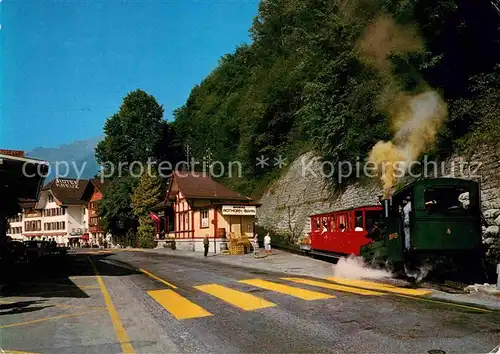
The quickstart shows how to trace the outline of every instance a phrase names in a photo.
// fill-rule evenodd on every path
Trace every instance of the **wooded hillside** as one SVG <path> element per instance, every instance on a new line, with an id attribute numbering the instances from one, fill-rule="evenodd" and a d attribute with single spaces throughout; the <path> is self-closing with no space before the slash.
<path id="1" fill-rule="evenodd" d="M 251 45 L 242 46 L 222 58 L 218 67 L 193 90 L 184 106 L 176 111 L 173 126 L 183 144 L 188 144 L 192 155 L 199 160 L 206 156 L 222 162 L 239 161 L 243 164 L 245 179 L 234 178 L 226 182 L 243 193 L 251 194 L 264 186 L 277 175 L 276 169 L 256 166 L 256 159 L 262 155 L 270 157 L 285 156 L 289 162 L 302 152 L 313 149 L 323 158 L 333 162 L 364 159 L 377 141 L 391 139 L 388 117 L 377 108 L 377 99 L 383 87 L 380 73 L 365 64 L 356 53 L 356 45 L 369 24 L 382 14 L 390 15 L 400 26 L 415 26 L 422 38 L 426 50 L 410 53 L 394 53 L 390 54 L 391 71 L 399 88 L 407 92 L 419 91 L 424 83 L 441 92 L 448 105 L 449 116 L 434 149 L 427 151 L 435 156 L 445 156 L 456 149 L 487 141 L 500 142 L 499 78 L 500 48 L 500 15 L 493 0 L 396 0 L 392 1 L 280 0 L 265 0 L 260 3 L 258 14 L 250 30 L 253 40 Z"/>

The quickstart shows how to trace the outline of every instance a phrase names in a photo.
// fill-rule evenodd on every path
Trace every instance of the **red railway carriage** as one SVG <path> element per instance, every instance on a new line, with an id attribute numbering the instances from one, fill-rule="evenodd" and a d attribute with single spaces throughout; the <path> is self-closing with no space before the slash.
<path id="1" fill-rule="evenodd" d="M 317 251 L 321 252 L 344 255 L 360 255 L 360 247 L 373 241 L 367 237 L 368 231 L 372 230 L 374 223 L 378 221 L 382 216 L 384 209 L 380 206 L 365 206 L 361 207 L 309 216 L 311 220 L 310 248 L 313 252 Z"/>

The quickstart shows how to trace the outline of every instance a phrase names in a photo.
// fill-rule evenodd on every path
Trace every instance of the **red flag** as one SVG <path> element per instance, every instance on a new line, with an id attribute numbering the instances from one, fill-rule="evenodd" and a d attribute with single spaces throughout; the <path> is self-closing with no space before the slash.
<path id="1" fill-rule="evenodd" d="M 150 212 L 151 219 L 158 222 L 159 220 L 160 222 L 160 220 L 159 216 L 152 212 Z"/>

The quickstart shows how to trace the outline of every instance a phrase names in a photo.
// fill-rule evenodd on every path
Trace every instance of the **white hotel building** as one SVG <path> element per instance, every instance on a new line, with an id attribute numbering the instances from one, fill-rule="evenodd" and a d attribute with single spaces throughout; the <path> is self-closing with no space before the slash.
<path id="1" fill-rule="evenodd" d="M 61 179 L 56 179 L 48 183 L 42 190 L 38 202 L 30 205 L 20 205 L 23 209 L 23 213 L 9 220 L 9 226 L 8 235 L 14 239 L 20 241 L 31 240 L 55 240 L 58 245 L 68 245 L 71 239 L 83 239 L 84 241 L 88 239 L 88 216 L 87 201 L 83 200 L 83 194 L 89 182 L 88 180 Z"/>

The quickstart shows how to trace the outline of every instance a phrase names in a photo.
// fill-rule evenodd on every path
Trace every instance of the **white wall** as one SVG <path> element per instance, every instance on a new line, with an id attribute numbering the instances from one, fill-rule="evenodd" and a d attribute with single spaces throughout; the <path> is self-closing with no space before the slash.
<path id="1" fill-rule="evenodd" d="M 17 222 L 9 222 L 9 229 L 21 227 L 21 233 L 12 233 L 8 232 L 7 235 L 11 237 L 15 240 L 20 240 L 21 242 L 24 238 L 23 234 L 22 236 L 23 228 L 23 222 L 22 218 L 21 221 Z M 22 217 L 22 214 L 18 214 L 21 215 Z"/>
<path id="2" fill-rule="evenodd" d="M 87 228 L 87 221 L 85 217 L 85 207 L 83 206 L 68 206 L 67 208 L 68 224 L 68 232 L 73 232 L 71 231 L 75 228 Z"/>
<path id="3" fill-rule="evenodd" d="M 36 232 L 31 232 L 34 234 L 66 233 L 66 235 L 53 236 L 47 235 L 48 238 L 54 238 L 58 244 L 67 244 L 69 240 L 67 235 L 74 230 L 72 229 L 83 228 L 87 228 L 86 206 L 69 206 L 65 208 L 65 215 L 45 216 L 33 218 L 27 218 L 23 216 L 23 221 L 21 224 L 23 228 L 23 232 L 26 233 L 24 226 L 24 222 L 30 220 L 40 220 L 42 229 Z M 37 208 L 42 208 L 42 214 L 44 210 L 53 209 L 61 209 L 62 207 L 58 206 L 55 201 L 49 202 L 48 196 L 52 193 L 49 191 L 43 191 L 40 196 L 39 200 L 37 204 Z M 44 230 L 44 224 L 51 222 L 65 222 L 65 229 L 59 230 Z M 36 239 L 43 239 L 44 235 L 40 237 Z M 25 235 L 22 239 L 26 240 Z M 28 238 L 30 233 L 27 233 Z"/>
<path id="4" fill-rule="evenodd" d="M 23 214 L 22 222 L 16 222 L 10 223 L 10 227 L 22 227 L 22 234 L 7 234 L 17 240 L 23 241 L 31 239 L 29 234 L 43 234 L 41 236 L 37 236 L 36 239 L 50 238 L 54 238 L 58 244 L 67 244 L 69 240 L 67 235 L 75 229 L 79 228 L 88 229 L 88 211 L 86 207 L 82 205 L 78 206 L 68 206 L 64 215 L 50 216 L 43 216 L 43 211 L 50 209 L 61 209 L 62 207 L 58 206 L 55 201 L 51 202 L 48 202 L 48 197 L 51 192 L 49 191 L 42 191 L 39 200 L 37 204 L 37 208 L 41 208 L 42 212 L 42 216 L 38 217 L 27 217 Z M 41 231 L 26 232 L 24 225 L 26 221 L 36 221 L 40 219 L 41 225 Z M 59 230 L 44 230 L 44 224 L 51 222 L 65 222 L 65 229 Z M 51 233 L 66 233 L 66 236 L 50 236 Z M 45 233 L 48 236 L 43 236 Z"/>

